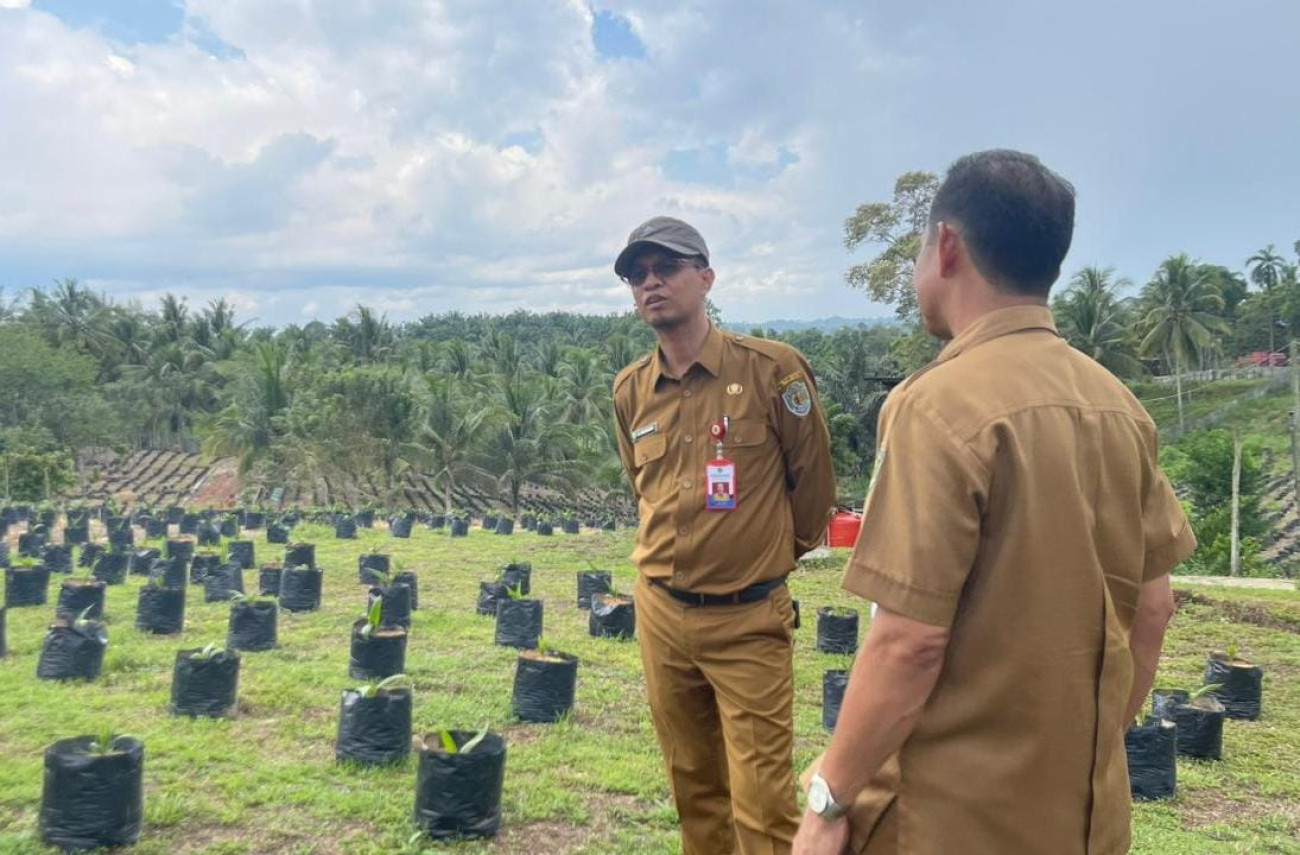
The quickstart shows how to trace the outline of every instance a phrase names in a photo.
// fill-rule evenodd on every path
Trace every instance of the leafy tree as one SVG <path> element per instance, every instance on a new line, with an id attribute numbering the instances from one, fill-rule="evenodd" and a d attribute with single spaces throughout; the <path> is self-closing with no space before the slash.
<path id="1" fill-rule="evenodd" d="M 938 176 L 927 172 L 906 172 L 896 180 L 892 201 L 864 203 L 844 223 L 844 245 L 850 252 L 865 244 L 884 247 L 871 261 L 852 266 L 845 276 L 849 286 L 863 289 L 877 302 L 894 305 L 900 320 L 915 321 L 919 316 L 912 282 L 916 259 L 919 253 L 932 201 L 939 186 Z"/>

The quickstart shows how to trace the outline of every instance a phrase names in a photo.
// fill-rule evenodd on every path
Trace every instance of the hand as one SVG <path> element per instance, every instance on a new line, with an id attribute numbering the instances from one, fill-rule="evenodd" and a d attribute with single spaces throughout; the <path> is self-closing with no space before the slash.
<path id="1" fill-rule="evenodd" d="M 849 840 L 849 825 L 846 816 L 829 822 L 809 809 L 804 816 L 793 844 L 793 855 L 846 855 Z"/>

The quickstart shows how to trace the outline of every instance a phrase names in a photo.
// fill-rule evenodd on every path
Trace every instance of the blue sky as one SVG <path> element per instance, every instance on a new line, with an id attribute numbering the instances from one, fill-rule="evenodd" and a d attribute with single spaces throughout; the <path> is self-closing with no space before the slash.
<path id="1" fill-rule="evenodd" d="M 609 267 L 628 231 L 648 216 L 668 212 L 697 224 L 713 249 L 716 300 L 728 320 L 888 315 L 842 283 L 845 268 L 866 256 L 842 248 L 842 222 L 860 202 L 888 198 L 895 176 L 912 168 L 939 171 L 964 152 L 998 145 L 1031 150 L 1077 185 L 1078 227 L 1066 274 L 1085 264 L 1111 265 L 1138 284 L 1175 251 L 1235 267 L 1266 243 L 1288 252 L 1300 235 L 1293 34 L 1300 30 L 1300 4 L 1282 0 L 1230 5 L 1199 0 L 1057 4 L 1012 0 L 991 4 L 712 0 L 708 3 L 467 0 L 360 3 L 337 0 L 0 0 L 0 285 L 7 294 L 72 275 L 120 299 L 151 303 L 168 290 L 198 303 L 225 296 L 248 318 L 276 324 L 335 317 L 362 301 L 401 319 L 439 311 L 624 310 L 631 300 Z"/>

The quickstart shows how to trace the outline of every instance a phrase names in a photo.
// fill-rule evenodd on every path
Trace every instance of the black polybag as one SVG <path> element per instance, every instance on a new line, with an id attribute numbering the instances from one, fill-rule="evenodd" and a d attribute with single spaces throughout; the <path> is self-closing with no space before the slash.
<path id="1" fill-rule="evenodd" d="M 588 610 L 591 606 L 592 594 L 609 592 L 612 584 L 612 573 L 608 571 L 578 571 L 577 576 L 577 605 L 580 610 Z"/>
<path id="2" fill-rule="evenodd" d="M 498 833 L 501 821 L 500 804 L 505 772 L 506 748 L 504 740 L 496 734 L 489 733 L 468 753 L 450 754 L 428 747 L 420 751 L 415 812 L 415 823 L 433 840 L 447 840 L 463 837 L 493 837 Z M 476 735 L 466 731 L 451 731 L 457 745 L 463 745 Z M 441 745 L 434 734 L 426 739 L 428 746 Z"/>
<path id="3" fill-rule="evenodd" d="M 258 652 L 275 648 L 277 643 L 277 629 L 278 607 L 275 602 L 234 602 L 231 607 L 226 647 L 233 650 Z"/>
<path id="4" fill-rule="evenodd" d="M 275 544 L 286 544 L 290 535 L 290 527 L 281 523 L 274 523 L 266 527 L 266 538 L 268 543 Z"/>
<path id="5" fill-rule="evenodd" d="M 409 756 L 412 736 L 412 695 L 408 689 L 385 689 L 368 698 L 353 690 L 346 690 L 342 692 L 336 750 L 336 758 L 366 765 L 381 765 L 401 763 Z"/>
<path id="6" fill-rule="evenodd" d="M 183 630 L 185 603 L 185 589 L 180 587 L 175 588 L 147 585 L 140 589 L 135 626 L 141 631 L 156 634 L 174 634 Z"/>
<path id="7" fill-rule="evenodd" d="M 519 588 L 521 594 L 526 596 L 531 593 L 531 576 L 532 566 L 528 563 L 513 563 L 505 566 L 500 573 L 499 581 L 508 588 Z"/>
<path id="8" fill-rule="evenodd" d="M 1222 687 L 1210 693 L 1226 708 L 1226 718 L 1257 721 L 1261 713 L 1263 670 L 1256 666 L 1245 663 L 1236 666 L 1232 661 L 1212 656 L 1207 662 L 1204 678 L 1205 685 L 1218 685 Z"/>
<path id="9" fill-rule="evenodd" d="M 53 573 L 67 574 L 71 572 L 73 567 L 71 547 L 66 544 L 47 544 L 42 551 L 41 562 Z"/>
<path id="10" fill-rule="evenodd" d="M 1173 714 L 1177 727 L 1177 750 L 1180 755 L 1207 760 L 1220 760 L 1222 756 L 1222 739 L 1225 708 L 1211 697 L 1203 696 L 1197 703 L 1211 702 L 1210 709 L 1186 704 L 1174 707 Z"/>
<path id="11" fill-rule="evenodd" d="M 555 722 L 572 708 L 574 701 L 578 660 L 572 656 L 560 653 L 546 654 L 562 661 L 549 661 L 524 654 L 518 657 L 513 687 L 512 704 L 514 714 L 521 722 L 548 723 Z"/>
<path id="12" fill-rule="evenodd" d="M 287 611 L 296 612 L 313 611 L 320 607 L 321 596 L 322 570 L 310 568 L 287 567 L 282 571 L 279 598 L 280 606 Z"/>
<path id="13" fill-rule="evenodd" d="M 187 570 L 186 561 L 180 557 L 160 558 L 156 560 L 151 568 L 149 575 L 150 579 L 158 579 L 164 587 L 185 589 L 187 582 Z"/>
<path id="14" fill-rule="evenodd" d="M 287 545 L 283 564 L 286 568 L 304 566 L 316 568 L 315 551 L 315 545 L 311 543 L 296 543 Z"/>
<path id="15" fill-rule="evenodd" d="M 203 582 L 208 574 L 221 567 L 221 556 L 215 552 L 206 551 L 194 554 L 190 560 L 190 581 L 195 584 L 199 584 Z"/>
<path id="16" fill-rule="evenodd" d="M 391 519 L 389 524 L 391 536 L 404 539 L 411 537 L 412 527 L 412 522 L 409 518 L 403 517 L 395 517 Z"/>
<path id="17" fill-rule="evenodd" d="M 94 680 L 100 675 L 108 639 L 106 629 L 103 624 L 97 621 L 74 622 L 61 620 L 51 626 L 44 640 L 37 668 L 37 678 L 44 680 Z"/>
<path id="18" fill-rule="evenodd" d="M 1152 716 L 1173 720 L 1173 708 L 1179 705 L 1187 703 L 1190 698 L 1190 693 L 1180 689 L 1165 689 L 1157 688 L 1152 691 Z"/>
<path id="19" fill-rule="evenodd" d="M 49 571 L 43 564 L 28 568 L 13 567 L 5 569 L 5 604 L 10 607 L 37 606 L 45 605 L 47 601 L 49 582 Z"/>
<path id="20" fill-rule="evenodd" d="M 373 587 L 369 589 L 367 600 L 367 611 L 377 599 L 382 599 L 382 621 L 384 625 L 399 626 L 409 629 L 411 622 L 411 587 L 404 585 L 391 585 L 387 587 Z"/>
<path id="21" fill-rule="evenodd" d="M 535 648 L 543 631 L 543 621 L 544 605 L 541 600 L 515 600 L 508 599 L 499 601 L 495 629 L 495 645 L 527 649 Z"/>
<path id="22" fill-rule="evenodd" d="M 170 710 L 175 715 L 222 717 L 235 711 L 240 664 L 239 653 L 231 651 L 219 651 L 208 657 L 194 658 L 200 650 L 182 650 L 177 652 L 173 674 Z"/>
<path id="23" fill-rule="evenodd" d="M 480 582 L 478 598 L 475 612 L 480 615 L 490 615 L 495 616 L 497 612 L 497 607 L 500 602 L 508 599 L 508 594 L 504 585 L 498 582 Z"/>
<path id="24" fill-rule="evenodd" d="M 379 584 L 387 575 L 390 571 L 390 556 L 382 553 L 364 553 L 358 557 L 358 577 L 360 583 L 370 585 Z"/>
<path id="25" fill-rule="evenodd" d="M 825 730 L 834 732 L 840 712 L 843 700 L 850 676 L 848 670 L 838 669 L 824 671 L 822 691 L 823 707 L 822 722 Z"/>
<path id="26" fill-rule="evenodd" d="M 418 595 L 418 575 L 413 571 L 403 571 L 396 574 L 392 577 L 392 585 L 404 585 L 410 588 L 411 611 L 418 610 L 419 606 Z"/>
<path id="27" fill-rule="evenodd" d="M 134 550 L 130 554 L 128 570 L 131 574 L 140 575 L 147 575 L 150 571 L 155 560 L 160 557 L 161 553 L 157 548 L 143 548 Z"/>
<path id="28" fill-rule="evenodd" d="M 594 637 L 614 638 L 624 640 L 633 638 L 635 634 L 635 605 L 630 598 L 618 598 L 602 594 L 596 594 L 592 596 L 589 618 L 589 634 Z"/>
<path id="29" fill-rule="evenodd" d="M 81 546 L 78 556 L 78 566 L 83 568 L 92 567 L 99 556 L 105 552 L 104 544 L 94 543 L 88 543 Z"/>
<path id="30" fill-rule="evenodd" d="M 253 542 L 248 540 L 240 540 L 236 541 L 230 541 L 227 545 L 226 563 L 237 562 L 243 570 L 251 569 L 255 562 L 255 547 Z"/>
<path id="31" fill-rule="evenodd" d="M 126 580 L 128 566 L 129 552 L 110 551 L 101 554 L 95 561 L 92 571 L 93 576 L 110 585 L 122 584 Z"/>
<path id="32" fill-rule="evenodd" d="M 143 816 L 143 773 L 144 751 L 142 743 L 132 737 L 118 737 L 114 742 L 114 752 L 102 755 L 88 753 L 94 737 L 84 736 L 58 741 L 46 748 L 44 756 L 44 787 L 39 819 L 40 836 L 46 844 L 67 850 L 131 845 L 138 840 Z"/>
<path id="33" fill-rule="evenodd" d="M 278 597 L 281 585 L 282 569 L 279 565 L 264 565 L 259 570 L 259 594 Z"/>
<path id="34" fill-rule="evenodd" d="M 336 521 L 334 526 L 336 539 L 355 539 L 357 535 L 357 526 L 355 521 L 350 518 L 343 518 Z"/>
<path id="35" fill-rule="evenodd" d="M 170 539 L 166 541 L 164 555 L 169 558 L 180 558 L 187 566 L 194 556 L 196 547 L 195 542 L 191 540 Z"/>
<path id="36" fill-rule="evenodd" d="M 1176 790 L 1176 768 L 1177 726 L 1173 721 L 1150 715 L 1143 724 L 1130 727 L 1125 736 L 1125 744 L 1132 797 L 1137 800 L 1156 800 L 1174 797 Z"/>
<path id="37" fill-rule="evenodd" d="M 221 565 L 216 569 L 207 573 L 203 580 L 205 592 L 205 602 L 227 601 L 233 598 L 235 594 L 244 592 L 242 569 L 237 563 L 227 563 Z"/>
<path id="38" fill-rule="evenodd" d="M 839 614 L 827 606 L 817 610 L 817 638 L 816 651 L 835 654 L 851 655 L 856 652 L 858 643 L 859 613 L 855 610 L 850 610 L 850 614 Z"/>
<path id="39" fill-rule="evenodd" d="M 349 674 L 353 679 L 364 680 L 382 679 L 404 672 L 407 635 L 401 628 L 382 626 L 367 638 L 361 632 L 367 621 L 361 620 L 354 624 L 351 636 Z"/>
<path id="40" fill-rule="evenodd" d="M 87 583 L 74 583 L 70 580 L 61 584 L 55 614 L 75 619 L 84 613 L 88 619 L 101 619 L 104 613 L 105 585 L 97 580 Z"/>

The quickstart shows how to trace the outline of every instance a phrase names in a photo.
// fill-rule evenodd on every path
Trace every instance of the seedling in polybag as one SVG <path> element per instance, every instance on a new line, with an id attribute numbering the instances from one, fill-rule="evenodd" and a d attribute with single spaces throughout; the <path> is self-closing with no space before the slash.
<path id="1" fill-rule="evenodd" d="M 225 653 L 225 649 L 214 642 L 211 642 L 200 650 L 193 653 L 190 658 L 204 660 L 214 658 Z"/>
<path id="2" fill-rule="evenodd" d="M 481 743 L 487 734 L 488 729 L 485 725 L 481 730 L 463 745 L 458 746 L 454 737 L 450 730 L 441 729 L 437 732 L 440 742 L 441 749 L 448 754 L 468 754 Z"/>
<path id="3" fill-rule="evenodd" d="M 368 639 L 374 635 L 379 629 L 382 618 L 382 598 L 376 598 L 369 608 L 366 619 L 366 624 L 361 628 L 360 633 L 361 637 Z"/>
<path id="4" fill-rule="evenodd" d="M 506 586 L 506 593 L 510 600 L 522 600 L 526 597 L 523 592 L 523 588 L 522 583 L 512 586 Z"/>
<path id="5" fill-rule="evenodd" d="M 105 727 L 99 733 L 87 746 L 87 753 L 101 756 L 113 753 L 116 749 L 116 745 L 119 740 L 126 738 L 135 738 L 128 735 L 113 735 L 111 728 Z"/>
<path id="6" fill-rule="evenodd" d="M 74 622 L 74 629 L 81 631 L 98 625 L 98 622 L 88 617 L 89 613 L 94 609 L 94 605 L 84 608 Z"/>
<path id="7" fill-rule="evenodd" d="M 1195 691 L 1189 694 L 1189 704 L 1194 701 L 1204 696 L 1218 691 L 1223 688 L 1224 683 L 1216 683 L 1214 684 L 1208 684 L 1204 685 Z"/>
<path id="8" fill-rule="evenodd" d="M 375 698 L 379 693 L 398 688 L 413 689 L 413 683 L 407 674 L 396 674 L 376 683 L 362 685 L 355 690 L 362 698 Z"/>

